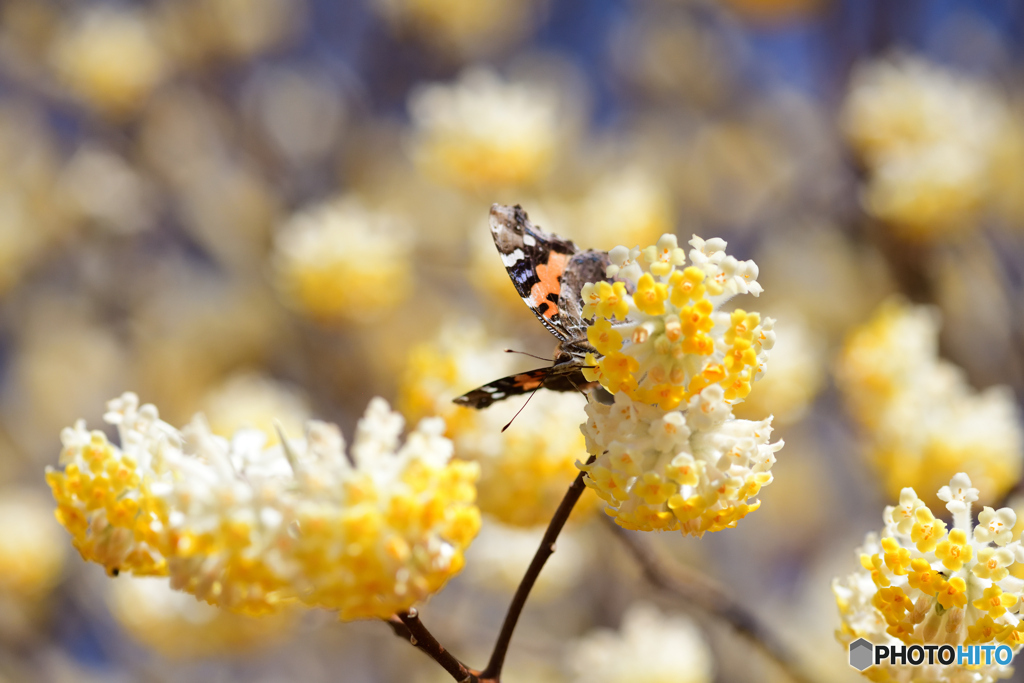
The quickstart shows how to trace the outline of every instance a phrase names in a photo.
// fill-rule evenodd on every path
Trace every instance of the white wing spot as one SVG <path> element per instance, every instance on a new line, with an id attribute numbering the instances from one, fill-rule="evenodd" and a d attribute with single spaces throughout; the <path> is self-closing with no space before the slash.
<path id="1" fill-rule="evenodd" d="M 527 233 L 523 237 L 523 241 L 526 246 L 535 246 L 536 242 L 535 238 L 531 235 Z"/>
<path id="2" fill-rule="evenodd" d="M 506 267 L 510 267 L 525 257 L 523 250 L 518 248 L 509 254 L 500 254 L 503 263 Z"/>
<path id="3" fill-rule="evenodd" d="M 492 393 L 492 398 L 497 399 L 501 399 L 505 397 L 507 395 L 503 392 Z"/>
<path id="4" fill-rule="evenodd" d="M 491 386 L 484 386 L 482 387 L 481 387 L 485 392 L 492 393 L 496 391 L 496 388 Z"/>

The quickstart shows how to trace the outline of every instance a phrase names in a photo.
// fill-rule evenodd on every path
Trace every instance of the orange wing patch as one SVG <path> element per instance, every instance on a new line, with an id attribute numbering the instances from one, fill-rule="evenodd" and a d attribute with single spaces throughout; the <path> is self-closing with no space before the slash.
<path id="1" fill-rule="evenodd" d="M 531 373 L 526 373 L 514 376 L 515 385 L 525 391 L 530 391 L 541 387 L 545 373 L 537 373 L 536 371 Z"/>
<path id="2" fill-rule="evenodd" d="M 531 289 L 529 305 L 534 308 L 545 318 L 550 320 L 559 312 L 558 301 L 561 285 L 561 279 L 570 256 L 552 251 L 546 264 L 537 265 L 536 274 L 539 280 Z"/>

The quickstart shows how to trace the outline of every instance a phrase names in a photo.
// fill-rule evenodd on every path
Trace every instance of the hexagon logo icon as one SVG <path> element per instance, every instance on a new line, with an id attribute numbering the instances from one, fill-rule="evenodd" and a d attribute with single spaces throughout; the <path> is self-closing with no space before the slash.
<path id="1" fill-rule="evenodd" d="M 860 638 L 849 644 L 849 662 L 851 666 L 859 671 L 863 671 L 873 664 L 873 652 L 874 648 L 872 644 L 863 638 Z"/>

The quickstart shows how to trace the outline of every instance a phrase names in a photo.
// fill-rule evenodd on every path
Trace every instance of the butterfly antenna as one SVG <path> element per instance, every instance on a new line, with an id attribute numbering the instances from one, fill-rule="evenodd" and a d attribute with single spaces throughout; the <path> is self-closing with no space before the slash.
<path id="1" fill-rule="evenodd" d="M 502 433 L 506 431 L 512 423 L 519 415 L 525 408 L 536 393 L 536 390 L 530 394 L 527 400 L 508 423 L 501 429 Z"/>
<path id="2" fill-rule="evenodd" d="M 521 351 L 510 349 L 504 349 L 504 353 L 515 353 L 532 357 L 536 359 L 553 363 L 556 362 L 552 359 L 546 358 L 529 353 Z"/>

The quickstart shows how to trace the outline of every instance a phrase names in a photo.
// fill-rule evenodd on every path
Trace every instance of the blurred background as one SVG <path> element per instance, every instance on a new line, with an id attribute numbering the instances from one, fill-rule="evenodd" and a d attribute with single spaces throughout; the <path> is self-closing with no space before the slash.
<path id="1" fill-rule="evenodd" d="M 512 592 L 583 453 L 581 397 L 541 394 L 504 435 L 498 433 L 520 402 L 476 414 L 450 405 L 451 397 L 537 361 L 501 353 L 509 346 L 546 357 L 554 344 L 512 290 L 485 225 L 491 202 L 521 203 L 541 226 L 591 248 L 653 243 L 663 232 L 726 238 L 732 255 L 757 260 L 765 295 L 736 304 L 777 318 L 778 341 L 767 374 L 736 413 L 747 419 L 775 415 L 776 435 L 787 441 L 759 510 L 732 529 L 697 540 L 670 534 L 645 536 L 678 561 L 717 578 L 792 647 L 816 681 L 855 681 L 833 632 L 839 625 L 830 579 L 856 569 L 855 549 L 906 485 L 927 499 L 957 471 L 968 471 L 986 502 L 1020 509 L 1024 357 L 1024 5 L 1012 0 L 229 0 L 1 0 L 0 5 L 0 662 L 0 681 L 431 682 L 447 679 L 443 671 L 378 623 L 339 624 L 329 613 L 293 614 L 257 621 L 219 612 L 152 579 L 110 578 L 80 560 L 54 519 L 42 468 L 57 461 L 60 429 L 82 417 L 99 429 L 105 401 L 131 389 L 177 426 L 202 410 L 219 434 L 280 419 L 290 434 L 311 416 L 338 422 L 348 435 L 371 396 L 383 395 L 412 419 L 442 413 L 461 456 L 481 461 L 484 525 L 463 573 L 422 611 L 427 625 L 460 658 L 481 667 Z M 726 627 L 649 588 L 603 524 L 595 498 L 584 499 L 524 615 L 509 657 L 506 681 L 773 681 L 778 673 Z"/>

